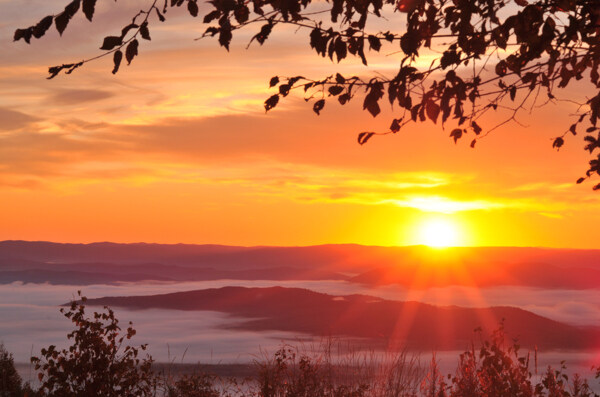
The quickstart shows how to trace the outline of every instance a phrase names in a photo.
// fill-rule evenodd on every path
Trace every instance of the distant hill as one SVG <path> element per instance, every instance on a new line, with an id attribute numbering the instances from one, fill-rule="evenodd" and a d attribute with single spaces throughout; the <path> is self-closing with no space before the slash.
<path id="1" fill-rule="evenodd" d="M 546 288 L 585 289 L 600 287 L 600 250 L 576 250 L 506 247 L 463 247 L 434 249 L 422 246 L 400 247 L 385 247 L 350 245 L 327 245 L 303 247 L 235 247 L 215 245 L 184 245 L 95 243 L 91 244 L 63 244 L 46 242 L 4 241 L 0 243 L 0 283 L 16 281 L 31 282 L 48 282 L 56 284 L 105 283 L 122 281 L 157 280 L 185 281 L 227 279 L 250 280 L 345 280 L 368 285 L 399 284 L 413 288 L 454 285 L 485 286 L 516 285 Z M 74 273 L 89 273 L 87 276 Z"/>
<path id="2" fill-rule="evenodd" d="M 421 303 L 392 301 L 364 295 L 334 296 L 302 289 L 277 287 L 263 288 L 226 287 L 148 296 L 110 297 L 88 300 L 88 305 L 105 305 L 135 309 L 147 309 L 154 308 L 191 311 L 200 310 L 224 312 L 243 320 L 230 327 L 247 330 L 278 330 L 324 336 L 333 335 L 362 338 L 392 346 L 436 350 L 464 349 L 475 336 L 473 330 L 480 326 L 485 334 L 497 328 L 503 318 L 506 331 L 513 337 L 518 337 L 521 344 L 531 347 L 537 346 L 541 349 L 582 349 L 597 348 L 600 341 L 600 329 L 576 327 L 554 321 L 515 307 L 465 308 L 455 306 L 439 307 Z"/>

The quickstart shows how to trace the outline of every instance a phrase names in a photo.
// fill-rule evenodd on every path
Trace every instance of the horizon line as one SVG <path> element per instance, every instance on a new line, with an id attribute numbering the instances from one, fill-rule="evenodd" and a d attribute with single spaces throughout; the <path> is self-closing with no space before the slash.
<path id="1" fill-rule="evenodd" d="M 218 247 L 241 248 L 304 248 L 334 246 L 351 246 L 381 248 L 424 248 L 432 250 L 441 251 L 449 249 L 465 249 L 470 248 L 475 249 L 479 248 L 484 249 L 496 248 L 515 249 L 563 250 L 584 251 L 599 251 L 600 248 L 584 248 L 562 247 L 531 246 L 501 245 L 494 246 L 490 245 L 455 246 L 437 247 L 429 246 L 424 244 L 404 245 L 380 245 L 353 243 L 329 243 L 298 245 L 237 245 L 218 243 L 172 243 L 150 242 L 139 241 L 121 242 L 104 240 L 104 241 L 79 242 L 65 241 L 33 240 L 15 239 L 9 239 L 5 240 L 0 240 L 0 244 L 7 243 L 41 243 L 63 245 L 83 245 L 87 246 L 94 245 L 110 244 L 115 245 L 148 245 L 171 246 L 188 246 L 205 247 L 209 246 Z"/>

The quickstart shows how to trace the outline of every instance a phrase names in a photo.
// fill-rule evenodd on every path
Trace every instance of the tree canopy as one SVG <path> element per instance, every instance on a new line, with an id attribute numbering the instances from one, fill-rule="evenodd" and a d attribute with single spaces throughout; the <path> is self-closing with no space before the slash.
<path id="1" fill-rule="evenodd" d="M 49 67 L 49 79 L 63 73 L 69 74 L 86 63 L 103 56 L 113 56 L 113 73 L 117 73 L 125 57 L 128 64 L 137 56 L 142 41 L 149 41 L 152 24 L 165 21 L 170 7 L 185 7 L 192 17 L 200 17 L 207 27 L 202 37 L 213 37 L 228 50 L 235 32 L 243 28 L 254 29 L 249 45 L 255 42 L 262 45 L 280 25 L 292 25 L 305 30 L 308 42 L 317 55 L 338 63 L 349 57 L 357 57 L 364 65 L 368 65 L 370 53 L 389 49 L 399 54 L 398 73 L 388 77 L 380 74 L 345 76 L 334 70 L 326 77 L 274 76 L 269 83 L 279 91 L 265 100 L 264 107 L 269 111 L 296 89 L 319 115 L 328 101 L 336 101 L 343 105 L 353 100 L 362 100 L 362 107 L 374 117 L 378 116 L 385 102 L 389 102 L 395 112 L 387 131 L 366 131 L 358 133 L 358 143 L 363 144 L 376 135 L 398 133 L 406 124 L 430 121 L 445 126 L 450 123 L 450 138 L 456 142 L 467 138 L 473 148 L 478 140 L 506 123 L 517 122 L 518 113 L 550 103 L 568 102 L 575 105 L 575 111 L 568 112 L 573 121 L 553 132 L 552 147 L 559 150 L 571 136 L 583 135 L 584 150 L 590 153 L 589 167 L 577 183 L 600 174 L 600 71 L 600 3 L 596 0 L 329 0 L 325 3 L 309 0 L 209 0 L 210 11 L 201 17 L 198 0 L 154 0 L 149 7 L 137 13 L 122 30 L 104 38 L 100 54 L 90 59 Z M 81 11 L 89 21 L 93 20 L 97 0 L 71 0 L 62 11 L 45 17 L 32 26 L 15 30 L 14 41 L 40 39 L 54 25 L 61 35 L 75 14 Z M 385 17 L 390 11 L 404 14 L 405 24 L 396 31 L 370 31 L 370 21 Z M 486 126 L 481 117 L 495 111 L 505 112 L 503 121 Z M 576 86 L 592 95 L 576 98 L 564 88 Z M 423 54 L 434 54 L 433 61 L 423 67 Z M 592 188 L 600 190 L 600 182 Z"/>

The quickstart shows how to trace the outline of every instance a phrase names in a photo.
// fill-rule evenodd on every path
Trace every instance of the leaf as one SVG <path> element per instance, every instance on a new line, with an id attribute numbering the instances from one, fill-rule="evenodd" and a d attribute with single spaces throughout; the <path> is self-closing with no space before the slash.
<path id="1" fill-rule="evenodd" d="M 373 35 L 369 35 L 368 38 L 368 40 L 370 48 L 378 52 L 381 48 L 381 43 L 380 39 Z"/>
<path id="2" fill-rule="evenodd" d="M 262 46 L 265 41 L 266 41 L 270 34 L 272 30 L 273 24 L 269 23 L 262 26 L 260 32 L 253 37 L 252 40 L 256 39 Z"/>
<path id="3" fill-rule="evenodd" d="M 552 147 L 557 149 L 558 150 L 562 147 L 564 143 L 564 139 L 561 137 L 557 137 L 554 141 Z"/>
<path id="4" fill-rule="evenodd" d="M 80 0 L 74 0 L 65 7 L 64 11 L 54 18 L 55 25 L 60 35 L 64 32 L 69 22 L 79 8 Z"/>
<path id="5" fill-rule="evenodd" d="M 336 78 L 336 83 L 340 84 L 344 84 L 345 83 L 345 79 L 340 73 L 336 73 L 335 80 Z"/>
<path id="6" fill-rule="evenodd" d="M 187 9 L 191 16 L 196 17 L 197 17 L 199 10 L 196 1 L 190 0 L 189 0 L 187 4 Z"/>
<path id="7" fill-rule="evenodd" d="M 138 55 L 138 49 L 139 43 L 137 39 L 133 39 L 127 46 L 125 54 L 126 59 L 129 65 L 134 57 Z"/>
<path id="8" fill-rule="evenodd" d="M 400 40 L 400 45 L 402 50 L 406 55 L 411 56 L 418 56 L 418 50 L 420 43 L 419 36 L 417 32 L 409 31 L 403 35 Z"/>
<path id="9" fill-rule="evenodd" d="M 396 5 L 396 6 L 399 12 L 408 13 L 414 10 L 417 4 L 417 0 L 399 0 Z"/>
<path id="10" fill-rule="evenodd" d="M 586 178 L 582 177 L 580 178 L 575 182 L 578 184 L 580 184 L 585 181 Z"/>
<path id="11" fill-rule="evenodd" d="M 234 11 L 234 16 L 236 20 L 239 24 L 242 24 L 248 21 L 249 17 L 249 8 L 244 4 L 237 6 Z"/>
<path id="12" fill-rule="evenodd" d="M 264 104 L 265 110 L 268 111 L 275 107 L 277 104 L 279 100 L 279 96 L 280 95 L 276 94 L 267 99 Z"/>
<path id="13" fill-rule="evenodd" d="M 477 140 L 475 139 L 474 138 L 471 142 L 470 146 L 471 148 L 475 148 L 475 147 Z"/>
<path id="14" fill-rule="evenodd" d="M 527 7 L 525 6 L 529 5 L 528 1 L 526 0 L 515 0 L 515 3 L 518 5 L 522 7 Z"/>
<path id="15" fill-rule="evenodd" d="M 218 10 L 213 10 L 203 18 L 203 23 L 210 23 L 211 21 L 216 19 L 220 17 L 220 11 Z"/>
<path id="16" fill-rule="evenodd" d="M 140 34 L 143 39 L 147 40 L 151 40 L 150 33 L 149 34 L 148 24 L 146 20 L 140 27 Z"/>
<path id="17" fill-rule="evenodd" d="M 132 23 L 123 28 L 121 32 L 121 38 L 124 38 L 131 29 L 139 28 L 140 27 L 136 24 Z"/>
<path id="18" fill-rule="evenodd" d="M 594 191 L 599 190 L 600 190 L 600 184 L 598 184 L 594 186 L 593 189 Z"/>
<path id="19" fill-rule="evenodd" d="M 122 43 L 122 38 L 117 36 L 108 36 L 104 38 L 102 46 L 99 48 L 102 50 L 111 50 L 116 47 L 121 45 Z"/>
<path id="20" fill-rule="evenodd" d="M 569 131 L 574 135 L 578 134 L 576 132 L 577 123 L 570 125 Z"/>
<path id="21" fill-rule="evenodd" d="M 320 111 L 324 108 L 325 102 L 324 98 L 320 100 L 316 101 L 313 106 L 313 111 L 318 115 L 320 115 Z"/>
<path id="22" fill-rule="evenodd" d="M 401 127 L 400 122 L 402 121 L 402 117 L 401 119 L 394 119 L 391 124 L 390 129 L 392 132 L 393 133 L 397 133 L 400 129 Z"/>
<path id="23" fill-rule="evenodd" d="M 92 21 L 93 16 L 95 9 L 96 0 L 83 0 L 82 5 L 82 9 L 86 17 L 89 21 Z"/>
<path id="24" fill-rule="evenodd" d="M 269 88 L 271 88 L 278 84 L 279 82 L 279 77 L 277 76 L 275 76 L 271 78 L 269 84 Z"/>
<path id="25" fill-rule="evenodd" d="M 29 44 L 32 34 L 33 29 L 31 27 L 27 29 L 16 29 L 14 35 L 13 40 L 16 41 L 20 40 L 22 38 L 25 42 Z"/>
<path id="26" fill-rule="evenodd" d="M 440 65 L 442 69 L 446 69 L 447 67 L 452 65 L 459 64 L 461 61 L 460 54 L 455 50 L 448 50 L 443 53 L 443 55 L 440 60 Z"/>
<path id="27" fill-rule="evenodd" d="M 347 56 L 347 46 L 344 40 L 340 37 L 339 37 L 335 40 L 334 49 L 338 63 Z"/>
<path id="28" fill-rule="evenodd" d="M 339 86 L 332 86 L 330 87 L 329 87 L 328 91 L 331 96 L 336 96 L 343 92 L 344 88 L 345 87 Z"/>
<path id="29" fill-rule="evenodd" d="M 460 138 L 462 137 L 462 133 L 463 133 L 462 129 L 458 128 L 455 129 L 454 128 L 450 134 L 450 138 L 451 136 L 454 140 L 455 145 Z"/>
<path id="30" fill-rule="evenodd" d="M 338 97 L 338 100 L 341 105 L 345 105 L 351 98 L 351 97 L 348 93 L 344 93 Z"/>
<path id="31" fill-rule="evenodd" d="M 510 98 L 513 102 L 516 96 L 517 88 L 514 84 L 512 87 L 511 85 L 509 92 Z"/>
<path id="32" fill-rule="evenodd" d="M 478 125 L 476 121 L 472 121 L 472 127 L 476 135 L 478 135 L 482 132 L 482 128 Z"/>
<path id="33" fill-rule="evenodd" d="M 383 84 L 380 82 L 376 82 L 371 84 L 370 85 L 370 89 L 369 93 L 365 97 L 363 104 L 363 110 L 368 110 L 374 118 L 380 113 L 380 108 L 378 102 L 383 96 Z"/>
<path id="34" fill-rule="evenodd" d="M 160 22 L 164 22 L 165 21 L 165 17 L 162 15 L 158 9 L 159 8 L 155 8 L 156 13 L 160 21 Z"/>
<path id="35" fill-rule="evenodd" d="M 231 26 L 230 24 L 227 24 L 220 27 L 219 32 L 219 36 L 218 40 L 220 45 L 224 47 L 229 51 L 229 45 L 232 39 L 232 35 Z"/>
<path id="36" fill-rule="evenodd" d="M 507 72 L 507 65 L 505 61 L 503 59 L 502 61 L 498 62 L 495 67 L 495 71 L 498 76 L 505 76 Z"/>
<path id="37" fill-rule="evenodd" d="M 289 84 L 281 84 L 279 87 L 279 93 L 284 97 L 288 95 L 291 88 L 291 85 Z"/>
<path id="38" fill-rule="evenodd" d="M 426 107 L 425 108 L 429 119 L 436 123 L 440 112 L 440 107 L 436 103 L 431 100 L 426 103 Z"/>
<path id="39" fill-rule="evenodd" d="M 362 132 L 358 134 L 358 142 L 360 145 L 364 145 L 371 137 L 375 135 L 375 133 L 373 132 Z"/>
<path id="40" fill-rule="evenodd" d="M 123 57 L 123 53 L 119 50 L 115 52 L 113 57 L 114 67 L 112 71 L 112 74 L 116 74 L 118 71 Z"/>
<path id="41" fill-rule="evenodd" d="M 33 36 L 36 38 L 41 38 L 46 32 L 50 27 L 52 25 L 53 17 L 51 16 L 47 16 L 44 18 L 33 27 L 32 32 Z"/>

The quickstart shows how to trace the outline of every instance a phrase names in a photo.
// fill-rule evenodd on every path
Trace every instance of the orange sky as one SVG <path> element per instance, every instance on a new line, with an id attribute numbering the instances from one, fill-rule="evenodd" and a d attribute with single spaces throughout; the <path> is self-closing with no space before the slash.
<path id="1" fill-rule="evenodd" d="M 372 56 L 369 69 L 350 59 L 338 65 L 317 57 L 308 46 L 308 32 L 279 29 L 265 45 L 245 48 L 251 31 L 235 37 L 229 54 L 213 40 L 194 41 L 204 27 L 196 20 L 171 13 L 166 24 L 151 26 L 152 43 L 142 42 L 139 57 L 113 77 L 110 58 L 88 65 L 69 76 L 46 80 L 46 67 L 95 55 L 103 36 L 119 31 L 139 5 L 100 2 L 96 22 L 89 24 L 79 13 L 60 40 L 55 30 L 31 45 L 9 42 L 15 28 L 27 26 L 61 7 L 65 2 L 34 0 L 25 3 L 0 0 L 0 55 L 0 239 L 14 239 L 89 242 L 94 241 L 215 243 L 249 245 L 302 245 L 346 242 L 382 245 L 418 244 L 418 227 L 428 220 L 445 219 L 459 226 L 461 245 L 499 245 L 598 248 L 594 231 L 600 220 L 600 193 L 591 192 L 591 184 L 575 185 L 574 181 L 585 172 L 588 159 L 580 136 L 568 140 L 561 152 L 551 149 L 552 138 L 562 133 L 571 122 L 572 104 L 551 105 L 520 117 L 525 127 L 510 123 L 479 142 L 474 150 L 468 147 L 470 139 L 454 144 L 444 129 L 429 122 L 404 129 L 396 136 L 378 137 L 362 147 L 355 142 L 358 131 L 387 129 L 394 112 L 387 108 L 375 119 L 361 110 L 360 100 L 343 107 L 331 101 L 318 118 L 301 98 L 289 98 L 265 116 L 262 102 L 273 92 L 267 88 L 270 76 L 301 74 L 318 79 L 338 70 L 345 74 L 378 72 L 393 74 L 398 60 L 390 47 L 379 57 Z M 488 125 L 501 120 L 500 116 L 487 120 Z"/>

